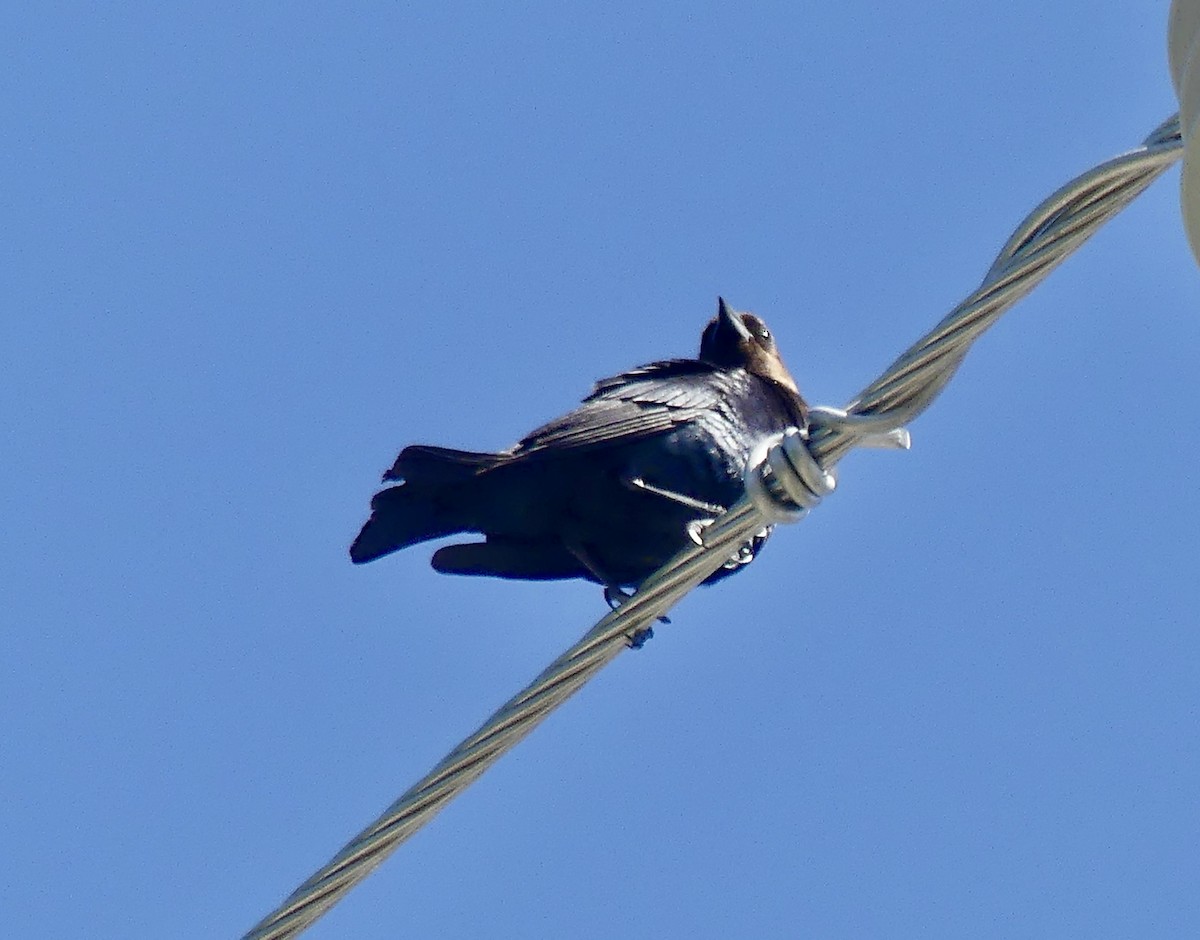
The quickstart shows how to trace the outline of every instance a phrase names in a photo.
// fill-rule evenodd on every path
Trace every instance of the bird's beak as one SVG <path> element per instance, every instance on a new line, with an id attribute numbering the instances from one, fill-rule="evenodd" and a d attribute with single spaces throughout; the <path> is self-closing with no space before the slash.
<path id="1" fill-rule="evenodd" d="M 730 330 L 742 340 L 750 340 L 752 337 L 741 317 L 728 305 L 724 298 L 720 296 L 718 315 L 723 329 Z"/>

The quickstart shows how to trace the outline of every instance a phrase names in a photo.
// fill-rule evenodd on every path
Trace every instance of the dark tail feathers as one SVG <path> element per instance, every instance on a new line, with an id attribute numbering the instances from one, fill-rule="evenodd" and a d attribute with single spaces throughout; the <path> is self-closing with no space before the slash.
<path id="1" fill-rule="evenodd" d="M 447 489 L 502 461 L 498 455 L 468 452 L 415 444 L 403 450 L 392 467 L 384 476 L 384 481 L 404 480 L 400 485 L 387 488 L 376 494 L 371 503 L 372 514 L 349 549 L 353 563 L 361 564 L 420 542 L 468 530 L 470 526 L 453 508 L 460 502 Z"/>
<path id="2" fill-rule="evenodd" d="M 405 480 L 411 483 L 424 483 L 443 484 L 465 479 L 502 461 L 503 457 L 496 454 L 463 451 L 427 445 L 410 445 L 400 453 L 392 467 L 383 476 L 384 482 Z"/>
<path id="3" fill-rule="evenodd" d="M 372 514 L 349 549 L 351 560 L 357 564 L 364 563 L 419 542 L 461 531 L 459 526 L 447 523 L 434 500 L 432 490 L 406 484 L 386 489 L 376 494 L 371 503 Z"/>

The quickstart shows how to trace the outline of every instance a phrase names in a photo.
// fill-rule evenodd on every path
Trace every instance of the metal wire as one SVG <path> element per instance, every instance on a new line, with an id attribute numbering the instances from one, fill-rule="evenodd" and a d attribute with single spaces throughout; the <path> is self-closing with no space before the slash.
<path id="1" fill-rule="evenodd" d="M 769 523 L 794 519 L 796 506 L 772 506 L 763 495 L 770 488 L 761 485 L 698 534 L 697 543 L 675 557 L 492 716 L 272 912 L 246 934 L 243 940 L 278 940 L 296 935 L 310 925 L 550 713 L 628 646 L 629 638 L 649 625 L 724 563 L 746 539 Z M 934 400 L 957 370 L 972 343 L 1006 311 L 1102 225 L 1144 190 L 1182 154 L 1178 114 L 1159 126 L 1139 148 L 1106 162 L 1076 178 L 1044 201 L 1019 225 L 976 290 L 848 404 L 843 415 L 836 409 L 816 410 L 807 451 L 822 468 L 830 469 L 853 447 L 909 422 Z M 777 441 L 772 460 L 764 452 L 747 472 L 756 473 L 767 464 L 775 474 L 788 465 L 779 458 L 783 442 Z"/>

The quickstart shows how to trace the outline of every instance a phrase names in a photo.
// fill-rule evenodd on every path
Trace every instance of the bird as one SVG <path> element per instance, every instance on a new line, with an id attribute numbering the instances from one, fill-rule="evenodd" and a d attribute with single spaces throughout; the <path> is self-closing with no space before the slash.
<path id="1" fill-rule="evenodd" d="M 765 323 L 753 313 L 735 310 L 720 297 L 716 316 L 704 326 L 697 358 L 659 360 L 598 381 L 578 408 L 536 429 L 506 451 L 488 453 L 417 444 L 405 447 L 382 479 L 388 486 L 373 496 L 370 516 L 350 548 L 351 561 L 360 565 L 424 541 L 473 532 L 484 539 L 445 545 L 434 552 L 430 563 L 437 572 L 527 580 L 583 579 L 601 584 L 611 606 L 690 543 L 695 525 L 716 518 L 744 493 L 743 471 L 751 451 L 765 438 L 792 428 L 807 429 L 808 408 Z M 758 554 L 771 531 L 768 526 L 743 545 L 704 583 L 712 583 L 740 570 Z"/>

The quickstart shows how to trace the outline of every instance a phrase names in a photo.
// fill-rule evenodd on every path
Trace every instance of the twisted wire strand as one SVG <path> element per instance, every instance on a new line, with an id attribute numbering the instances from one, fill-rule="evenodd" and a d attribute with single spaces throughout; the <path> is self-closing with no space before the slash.
<path id="1" fill-rule="evenodd" d="M 1139 148 L 1114 158 L 1075 178 L 1038 205 L 1010 236 L 978 288 L 891 364 L 879 378 L 865 388 L 845 409 L 851 416 L 879 416 L 882 426 L 894 427 L 906 423 L 928 407 L 951 379 L 974 341 L 1109 219 L 1140 194 L 1183 153 L 1178 114 L 1174 115 L 1153 131 Z M 820 459 L 837 461 L 854 442 L 820 429 L 814 436 L 815 452 Z"/>
<path id="2" fill-rule="evenodd" d="M 599 622 L 464 741 L 249 932 L 242 940 L 278 940 L 295 936 L 321 916 L 408 838 L 627 646 L 632 636 L 652 623 L 724 563 L 745 540 L 769 523 L 796 519 L 795 506 L 773 508 L 748 494 L 698 535 L 696 541 L 643 583 L 635 594 Z M 978 288 L 851 401 L 840 418 L 834 409 L 816 412 L 807 447 L 821 467 L 832 468 L 845 453 L 872 434 L 900 427 L 927 408 L 951 379 L 974 340 L 1104 223 L 1144 190 L 1182 154 L 1178 114 L 1159 126 L 1137 149 L 1106 162 L 1076 178 L 1040 204 L 1014 231 Z M 770 467 L 777 473 L 782 461 L 771 458 Z"/>

